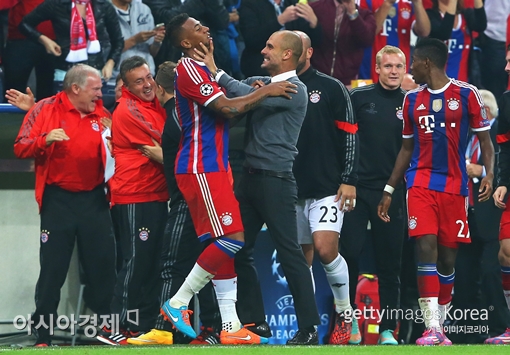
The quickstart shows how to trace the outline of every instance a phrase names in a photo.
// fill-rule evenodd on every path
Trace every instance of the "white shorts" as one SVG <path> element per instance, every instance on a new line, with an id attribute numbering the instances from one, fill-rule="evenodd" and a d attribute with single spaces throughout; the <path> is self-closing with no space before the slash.
<path id="1" fill-rule="evenodd" d="M 341 211 L 339 207 L 339 201 L 335 202 L 334 200 L 337 195 L 332 195 L 319 200 L 315 199 L 304 199 L 298 200 L 296 208 L 297 214 L 297 220 L 298 242 L 301 244 L 313 244 L 312 234 L 317 231 L 332 231 L 340 233 L 343 221 L 344 212 Z"/>

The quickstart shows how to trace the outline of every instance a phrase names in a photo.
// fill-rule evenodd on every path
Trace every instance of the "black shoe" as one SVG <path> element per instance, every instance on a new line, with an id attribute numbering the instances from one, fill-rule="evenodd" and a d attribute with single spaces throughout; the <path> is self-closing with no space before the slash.
<path id="1" fill-rule="evenodd" d="M 250 324 L 248 324 L 244 325 L 246 329 L 262 337 L 268 338 L 272 337 L 271 329 L 270 328 L 267 322 L 263 322 L 258 325 Z"/>
<path id="2" fill-rule="evenodd" d="M 299 329 L 293 338 L 287 341 L 286 345 L 318 345 L 318 334 L 317 330 L 312 331 L 308 331 Z"/>

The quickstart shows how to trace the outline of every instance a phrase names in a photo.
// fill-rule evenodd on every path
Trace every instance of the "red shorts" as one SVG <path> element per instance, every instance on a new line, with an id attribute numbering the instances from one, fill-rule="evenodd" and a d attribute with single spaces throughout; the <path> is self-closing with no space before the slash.
<path id="1" fill-rule="evenodd" d="M 409 189 L 407 193 L 408 227 L 410 237 L 418 237 L 426 235 L 436 235 L 438 244 L 452 248 L 458 247 L 457 243 L 471 243 L 467 217 L 468 200 L 465 196 L 436 191 L 421 187 L 416 186 Z"/>
<path id="2" fill-rule="evenodd" d="M 234 195 L 233 188 L 227 172 L 211 172 L 213 173 L 189 174 L 176 174 L 176 178 L 177 184 L 185 199 L 188 205 L 192 219 L 196 232 L 200 239 L 224 236 L 244 231 L 239 208 L 239 204 Z"/>
<path id="3" fill-rule="evenodd" d="M 510 239 L 510 201 L 508 201 L 505 209 L 503 213 L 500 221 L 500 225 L 499 240 Z"/>

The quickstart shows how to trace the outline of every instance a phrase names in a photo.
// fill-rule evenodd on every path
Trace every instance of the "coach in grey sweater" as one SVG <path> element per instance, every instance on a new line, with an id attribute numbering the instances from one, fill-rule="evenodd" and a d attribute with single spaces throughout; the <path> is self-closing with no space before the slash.
<path id="1" fill-rule="evenodd" d="M 290 31 L 278 31 L 271 36 L 262 52 L 264 59 L 261 66 L 269 72 L 272 77 L 253 77 L 241 82 L 234 79 L 219 70 L 213 70 L 213 75 L 230 97 L 243 96 L 256 89 L 250 86 L 259 80 L 261 85 L 273 82 L 286 80 L 297 85 L 297 94 L 291 94 L 291 99 L 280 97 L 267 98 L 256 108 L 248 114 L 248 132 L 245 153 L 244 172 L 235 193 L 239 203 L 245 231 L 245 245 L 241 251 L 236 254 L 235 265 L 238 276 L 238 292 L 237 311 L 243 324 L 256 324 L 248 328 L 263 337 L 270 337 L 271 333 L 268 325 L 265 321 L 265 314 L 261 290 L 252 256 L 256 237 L 265 222 L 278 252 L 278 257 L 289 285 L 294 302 L 299 328 L 294 337 L 288 340 L 288 345 L 309 345 L 318 343 L 318 336 L 315 326 L 319 324 L 319 317 L 315 301 L 311 277 L 309 270 L 297 239 L 297 225 L 295 208 L 297 200 L 297 187 L 292 171 L 293 162 L 298 152 L 296 145 L 307 108 L 307 88 L 298 78 L 296 72 L 297 63 L 302 51 L 301 37 Z"/>

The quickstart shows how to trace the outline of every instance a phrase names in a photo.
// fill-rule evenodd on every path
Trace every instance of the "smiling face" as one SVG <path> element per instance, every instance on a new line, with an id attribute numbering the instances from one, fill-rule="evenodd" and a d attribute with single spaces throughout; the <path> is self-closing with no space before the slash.
<path id="1" fill-rule="evenodd" d="M 72 90 L 76 95 L 75 105 L 78 111 L 82 113 L 87 114 L 92 113 L 96 108 L 97 101 L 102 99 L 102 93 L 101 89 L 102 85 L 101 78 L 97 75 L 89 73 L 87 77 L 85 84 L 81 87 L 76 84 L 73 85 Z"/>
<path id="2" fill-rule="evenodd" d="M 281 32 L 276 32 L 269 38 L 264 49 L 261 52 L 263 57 L 263 61 L 260 68 L 266 69 L 270 74 L 273 73 L 278 72 L 282 64 L 282 60 L 283 52 L 281 46 Z"/>
<path id="3" fill-rule="evenodd" d="M 401 54 L 393 53 L 384 53 L 382 56 L 379 64 L 376 64 L 376 73 L 379 74 L 379 82 L 385 89 L 390 90 L 394 90 L 398 88 L 401 84 L 406 70 L 405 61 Z"/>
<path id="4" fill-rule="evenodd" d="M 184 30 L 183 40 L 182 38 L 181 44 L 183 48 L 192 49 L 194 48 L 201 49 L 200 44 L 201 42 L 209 49 L 209 41 L 211 37 L 207 26 L 203 26 L 199 21 L 193 18 L 188 18 L 182 27 Z"/>
<path id="5" fill-rule="evenodd" d="M 142 100 L 148 102 L 154 100 L 155 96 L 156 84 L 153 77 L 147 64 L 143 64 L 143 65 L 130 70 L 126 73 L 126 82 L 124 82 L 124 86 L 133 94 Z"/>

